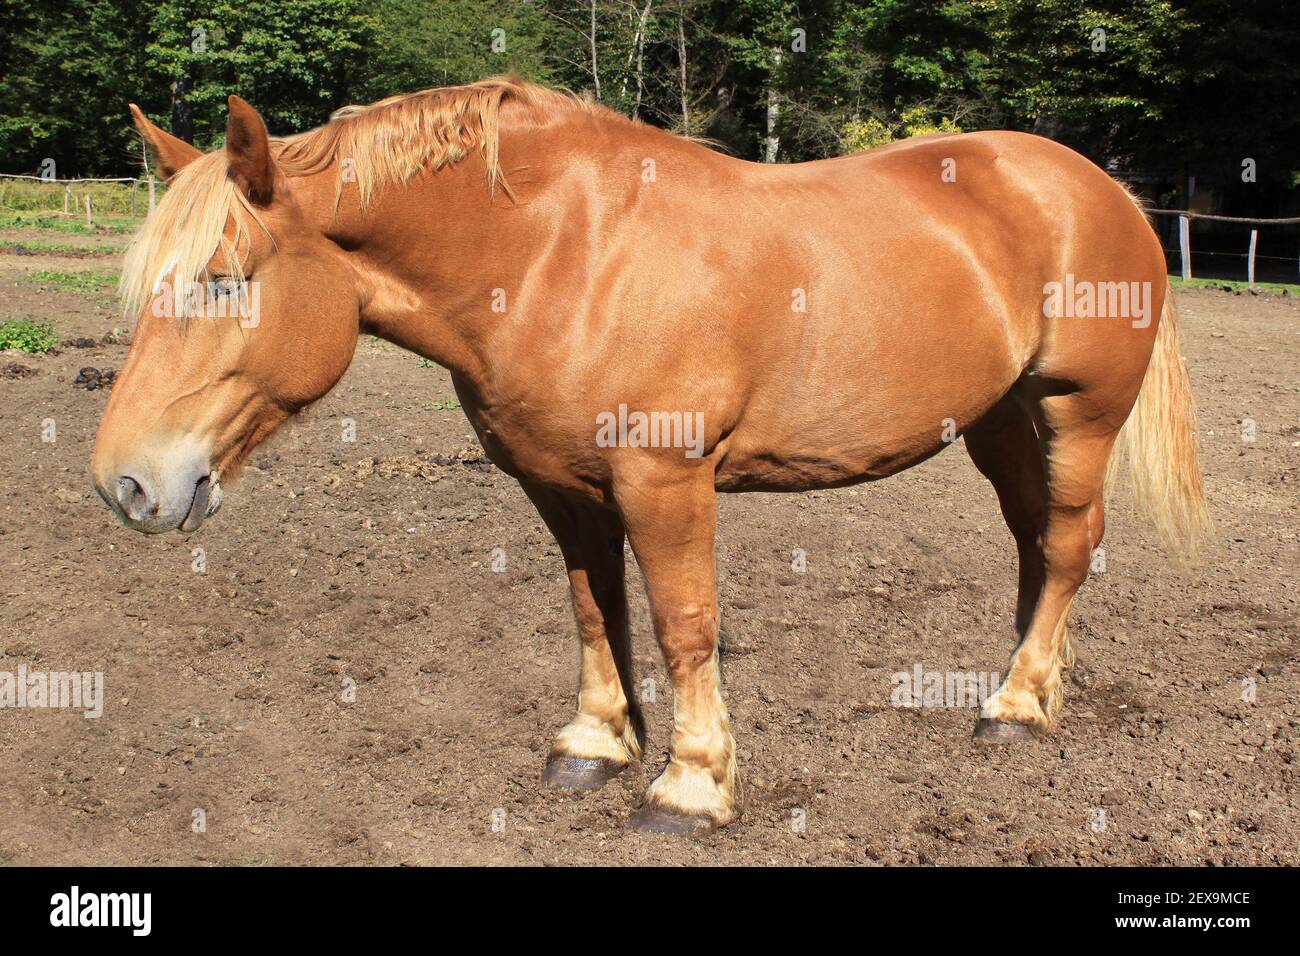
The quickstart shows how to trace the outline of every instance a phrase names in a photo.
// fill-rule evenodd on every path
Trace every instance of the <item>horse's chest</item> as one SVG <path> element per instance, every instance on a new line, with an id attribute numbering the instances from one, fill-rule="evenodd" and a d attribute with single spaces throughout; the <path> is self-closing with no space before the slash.
<path id="1" fill-rule="evenodd" d="M 490 403 L 470 384 L 453 376 L 453 382 L 465 413 L 488 457 L 501 470 L 517 479 L 600 497 L 599 486 L 603 485 L 599 460 L 582 454 L 583 446 L 577 445 L 566 432 L 556 434 L 553 425 L 558 416 L 557 410 L 519 401 L 508 403 Z"/>
<path id="2" fill-rule="evenodd" d="M 475 391 L 458 379 L 453 378 L 459 400 L 468 419 L 485 451 L 492 462 L 505 471 L 518 477 L 520 464 L 518 450 L 525 446 L 517 440 L 511 440 L 512 429 L 507 421 L 489 411 L 489 407 Z"/>

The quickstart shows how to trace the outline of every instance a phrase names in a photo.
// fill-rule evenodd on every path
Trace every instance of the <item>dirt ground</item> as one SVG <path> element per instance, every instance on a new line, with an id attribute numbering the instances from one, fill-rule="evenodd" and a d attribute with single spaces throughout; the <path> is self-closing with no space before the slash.
<path id="1" fill-rule="evenodd" d="M 665 759 L 672 697 L 633 570 L 637 679 L 655 682 L 646 761 L 593 795 L 560 796 L 538 786 L 550 739 L 575 708 L 577 646 L 558 550 L 514 480 L 484 464 L 444 373 L 387 344 L 364 340 L 346 380 L 292 429 L 261 450 L 217 517 L 192 536 L 146 537 L 120 528 L 91 490 L 86 467 L 107 391 L 76 385 L 79 368 L 119 369 L 126 345 L 62 346 L 59 355 L 0 354 L 0 670 L 103 671 L 108 693 L 101 719 L 54 709 L 0 709 L 0 864 L 1300 864 L 1298 561 L 1300 302 L 1208 291 L 1180 294 L 1185 345 L 1202 411 L 1205 473 L 1219 529 L 1207 562 L 1189 578 L 1175 575 L 1120 492 L 1109 515 L 1105 572 L 1093 575 L 1074 606 L 1078 658 L 1061 730 L 1045 741 L 994 749 L 972 743 L 973 709 L 892 707 L 895 671 L 1003 671 L 1010 650 L 1015 554 L 990 488 L 959 449 L 885 482 L 836 492 L 725 497 L 720 504 L 720 601 L 730 644 L 722 665 L 743 775 L 744 815 L 737 825 L 694 841 L 625 832 L 622 824 Z M 103 337 L 122 322 L 110 294 L 83 296 L 24 281 L 25 272 L 116 269 L 113 257 L 22 255 L 6 244 L 22 239 L 114 247 L 125 239 L 0 232 L 0 320 L 32 314 L 54 320 L 62 338 Z M 794 548 L 807 552 L 807 572 L 791 571 Z M 1243 418 L 1255 422 L 1255 441 L 1242 441 Z M 55 442 L 41 441 L 47 418 L 58 428 Z M 346 419 L 355 420 L 356 442 L 342 441 Z M 507 569 L 491 569 L 499 547 Z"/>

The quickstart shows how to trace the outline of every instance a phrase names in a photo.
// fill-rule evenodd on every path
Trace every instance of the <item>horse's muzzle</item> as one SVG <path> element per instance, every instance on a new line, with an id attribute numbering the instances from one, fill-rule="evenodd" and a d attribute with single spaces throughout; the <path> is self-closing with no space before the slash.
<path id="1" fill-rule="evenodd" d="M 195 463 L 191 466 L 169 474 L 158 475 L 155 469 L 144 467 L 120 470 L 117 474 L 101 478 L 97 473 L 94 479 L 95 490 L 126 527 L 145 533 L 160 533 L 177 530 L 187 533 L 197 530 L 204 520 L 218 509 L 220 502 L 220 486 L 216 475 L 208 470 L 206 463 Z"/>

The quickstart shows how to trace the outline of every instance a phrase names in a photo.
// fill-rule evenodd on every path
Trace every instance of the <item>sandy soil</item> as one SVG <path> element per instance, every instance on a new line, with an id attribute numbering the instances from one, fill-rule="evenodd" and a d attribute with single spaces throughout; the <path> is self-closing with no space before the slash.
<path id="1" fill-rule="evenodd" d="M 972 744 L 973 709 L 891 707 L 892 674 L 901 671 L 1002 671 L 1010 650 L 1015 556 L 991 490 L 959 449 L 887 482 L 837 492 L 723 498 L 718 549 L 724 626 L 731 640 L 723 667 L 745 783 L 741 823 L 693 842 L 625 832 L 622 823 L 665 758 L 672 698 L 638 588 L 634 605 L 637 676 L 656 682 L 645 763 L 593 795 L 560 797 L 537 783 L 551 737 L 573 710 L 577 651 L 559 552 L 513 479 L 473 461 L 480 453 L 443 373 L 386 344 L 365 340 L 344 383 L 293 429 L 261 450 L 215 520 L 192 536 L 143 537 L 118 527 L 90 489 L 86 464 L 107 391 L 74 385 L 80 367 L 120 368 L 126 346 L 64 347 L 55 356 L 0 355 L 0 670 L 104 671 L 108 694 L 101 719 L 52 709 L 0 709 L 0 864 L 848 863 L 865 864 L 1300 864 L 1300 782 L 1294 762 L 1300 715 L 1297 482 L 1300 306 L 1294 299 L 1197 291 L 1179 296 L 1204 431 L 1204 463 L 1219 533 L 1204 567 L 1187 579 L 1174 574 L 1120 493 L 1108 521 L 1107 568 L 1087 583 L 1072 616 L 1080 663 L 1070 684 L 1063 728 L 1048 740 L 1000 750 Z M 48 316 L 65 339 L 103 336 L 122 322 L 111 299 L 47 290 L 21 278 L 28 271 L 112 268 L 113 260 L 0 254 L 1 318 Z M 69 241 L 56 233 L 4 233 L 5 240 Z M 791 549 L 807 551 L 807 573 L 791 571 Z M 356 420 L 356 443 L 342 441 L 344 417 Z M 493 548 L 508 556 L 504 574 L 491 570 Z M 57 441 L 42 442 L 44 420 L 54 419 Z M 1242 441 L 1243 418 L 1255 421 L 1255 441 Z"/>

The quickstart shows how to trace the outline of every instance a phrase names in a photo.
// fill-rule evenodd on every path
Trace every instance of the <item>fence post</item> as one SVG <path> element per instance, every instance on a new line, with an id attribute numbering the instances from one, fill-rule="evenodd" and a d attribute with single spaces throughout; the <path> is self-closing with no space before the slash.
<path id="1" fill-rule="evenodd" d="M 89 194 L 86 194 L 84 198 L 85 202 L 86 222 L 88 227 L 93 227 L 91 203 L 91 198 Z"/>
<path id="2" fill-rule="evenodd" d="M 149 213 L 152 214 L 156 206 L 155 193 L 155 182 L 151 171 L 148 177 L 148 185 L 149 201 L 148 203 Z"/>
<path id="3" fill-rule="evenodd" d="M 131 214 L 132 218 L 135 218 L 137 214 L 137 192 L 138 180 L 132 180 L 131 187 Z"/>
<path id="4" fill-rule="evenodd" d="M 1191 220 L 1186 216 L 1179 216 L 1179 237 L 1181 258 L 1182 278 L 1185 282 L 1192 278 L 1190 251 L 1189 225 Z"/>
<path id="5" fill-rule="evenodd" d="M 65 215 L 70 215 L 70 206 L 71 192 L 70 187 L 65 186 L 64 196 L 63 211 Z"/>
<path id="6" fill-rule="evenodd" d="M 1251 229 L 1248 257 L 1248 288 L 1254 289 L 1255 285 L 1255 263 L 1258 229 Z"/>

